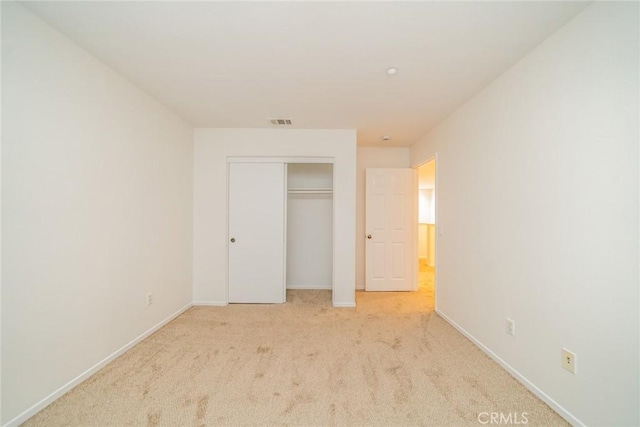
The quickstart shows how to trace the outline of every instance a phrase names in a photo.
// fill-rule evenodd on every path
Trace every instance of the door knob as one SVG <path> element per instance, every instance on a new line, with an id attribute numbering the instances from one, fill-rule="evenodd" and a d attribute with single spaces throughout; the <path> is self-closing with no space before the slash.
<path id="1" fill-rule="evenodd" d="M 367 239 L 372 239 L 372 235 L 370 233 L 368 236 L 367 234 Z"/>
<path id="2" fill-rule="evenodd" d="M 233 243 L 236 241 L 235 238 L 231 238 L 230 240 L 232 244 Z"/>

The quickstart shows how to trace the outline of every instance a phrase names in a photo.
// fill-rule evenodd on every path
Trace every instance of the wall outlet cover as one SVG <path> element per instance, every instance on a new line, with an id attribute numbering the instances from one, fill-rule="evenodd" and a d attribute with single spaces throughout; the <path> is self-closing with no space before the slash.
<path id="1" fill-rule="evenodd" d="M 506 320 L 506 332 L 511 335 L 514 336 L 515 334 L 515 322 L 514 320 L 507 317 Z"/>
<path id="2" fill-rule="evenodd" d="M 566 370 L 572 373 L 572 374 L 576 374 L 576 354 L 573 352 L 565 348 L 562 348 L 562 355 L 561 366 Z"/>

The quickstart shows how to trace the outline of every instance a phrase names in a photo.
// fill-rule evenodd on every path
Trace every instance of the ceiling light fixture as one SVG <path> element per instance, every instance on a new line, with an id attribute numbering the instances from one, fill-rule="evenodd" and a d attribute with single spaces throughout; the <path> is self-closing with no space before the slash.
<path id="1" fill-rule="evenodd" d="M 391 137 L 386 135 L 384 136 L 383 137 L 382 135 L 381 140 L 386 141 L 392 140 L 391 139 Z"/>
<path id="2" fill-rule="evenodd" d="M 389 75 L 395 75 L 398 71 L 399 70 L 395 67 L 391 67 L 386 69 L 386 73 Z"/>

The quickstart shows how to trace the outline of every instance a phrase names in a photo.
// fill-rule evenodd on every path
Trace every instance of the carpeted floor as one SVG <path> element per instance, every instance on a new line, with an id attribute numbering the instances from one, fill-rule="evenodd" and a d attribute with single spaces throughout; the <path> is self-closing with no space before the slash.
<path id="1" fill-rule="evenodd" d="M 235 426 L 240 425 L 343 426 L 486 425 L 491 413 L 501 413 L 528 425 L 568 425 L 565 421 L 433 312 L 433 278 L 423 270 L 419 292 L 379 293 L 358 292 L 356 309 L 332 308 L 330 291 L 288 291 L 286 305 L 231 305 L 227 307 L 194 307 L 160 330 L 26 422 L 25 426 Z"/>

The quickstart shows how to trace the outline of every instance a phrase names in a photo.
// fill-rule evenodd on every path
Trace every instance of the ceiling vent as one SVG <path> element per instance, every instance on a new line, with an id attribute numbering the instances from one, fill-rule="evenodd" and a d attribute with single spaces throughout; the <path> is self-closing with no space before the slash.
<path id="1" fill-rule="evenodd" d="M 270 123 L 274 126 L 292 126 L 292 121 L 291 119 L 273 118 L 275 119 L 270 119 Z"/>

